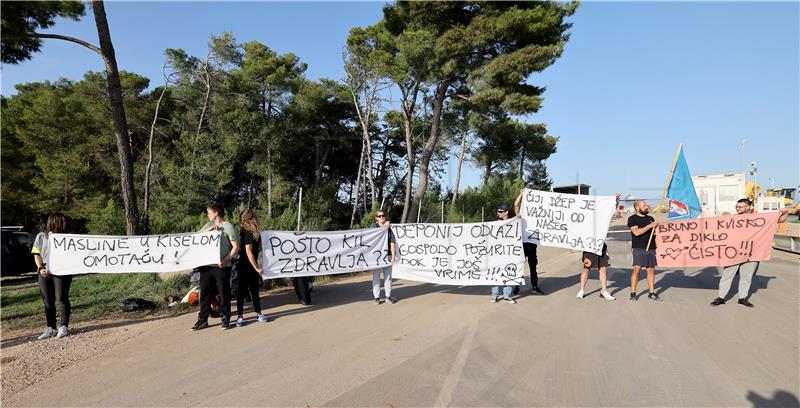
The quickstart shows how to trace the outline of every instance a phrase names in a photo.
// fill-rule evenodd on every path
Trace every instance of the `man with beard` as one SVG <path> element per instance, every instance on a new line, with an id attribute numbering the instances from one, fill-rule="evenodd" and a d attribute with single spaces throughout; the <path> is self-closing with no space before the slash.
<path id="1" fill-rule="evenodd" d="M 642 267 L 646 268 L 648 288 L 648 298 L 652 300 L 661 300 L 659 296 L 655 293 L 654 287 L 656 259 L 655 250 L 656 248 L 655 237 L 652 230 L 659 224 L 653 217 L 648 215 L 650 208 L 648 204 L 642 200 L 638 200 L 633 204 L 636 212 L 628 218 L 627 225 L 631 232 L 631 240 L 633 263 L 630 288 L 631 286 L 630 300 L 638 300 L 636 293 L 636 288 Z"/>

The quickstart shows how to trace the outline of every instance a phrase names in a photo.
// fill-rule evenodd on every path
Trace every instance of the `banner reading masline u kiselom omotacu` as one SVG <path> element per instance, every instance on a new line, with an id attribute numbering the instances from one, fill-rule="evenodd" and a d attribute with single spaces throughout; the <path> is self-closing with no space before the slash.
<path id="1" fill-rule="evenodd" d="M 398 262 L 394 265 L 392 275 L 395 278 L 449 285 L 523 285 L 524 259 L 523 254 L 521 220 L 517 218 L 508 220 L 478 223 L 446 224 L 396 224 L 391 226 L 398 252 Z"/>
<path id="2" fill-rule="evenodd" d="M 68 275 L 94 273 L 145 273 L 178 272 L 206 265 L 216 265 L 220 260 L 220 245 L 221 233 L 217 231 L 208 232 L 161 235 L 135 236 L 108 236 L 65 234 L 54 234 L 48 238 L 48 270 L 55 275 Z"/>

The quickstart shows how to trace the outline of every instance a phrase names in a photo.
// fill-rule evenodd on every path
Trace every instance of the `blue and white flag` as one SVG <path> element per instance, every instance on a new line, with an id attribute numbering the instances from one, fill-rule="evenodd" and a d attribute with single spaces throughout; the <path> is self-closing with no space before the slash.
<path id="1" fill-rule="evenodd" d="M 667 192 L 667 198 L 669 201 L 669 206 L 668 219 L 673 220 L 691 219 L 699 217 L 702 211 L 702 208 L 696 193 L 688 167 L 681 147 L 672 175 Z"/>

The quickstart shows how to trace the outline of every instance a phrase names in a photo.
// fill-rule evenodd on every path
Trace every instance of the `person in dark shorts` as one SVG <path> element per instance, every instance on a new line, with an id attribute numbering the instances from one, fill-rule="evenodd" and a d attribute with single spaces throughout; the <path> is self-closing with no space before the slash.
<path id="1" fill-rule="evenodd" d="M 607 251 L 607 246 L 604 242 L 601 256 L 591 252 L 584 251 L 582 257 L 583 269 L 581 273 L 580 288 L 576 298 L 581 299 L 585 296 L 585 286 L 589 276 L 589 272 L 591 268 L 598 268 L 599 272 L 599 278 L 601 289 L 600 297 L 610 301 L 615 300 L 615 299 L 607 290 L 607 267 L 610 265 L 609 258 Z"/>
<path id="2" fill-rule="evenodd" d="M 648 293 L 648 298 L 652 300 L 661 300 L 654 288 L 656 259 L 655 251 L 656 247 L 655 236 L 652 230 L 659 224 L 653 217 L 648 215 L 650 208 L 646 201 L 638 200 L 633 204 L 636 212 L 628 218 L 627 225 L 631 232 L 631 241 L 633 261 L 633 265 L 631 277 L 631 287 L 630 300 L 638 300 L 636 293 L 636 288 L 642 267 L 646 268 L 647 273 Z"/>

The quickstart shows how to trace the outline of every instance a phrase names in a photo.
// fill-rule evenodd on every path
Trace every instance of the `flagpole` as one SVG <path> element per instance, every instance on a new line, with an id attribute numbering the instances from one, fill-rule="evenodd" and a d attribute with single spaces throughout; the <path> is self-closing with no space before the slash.
<path id="1" fill-rule="evenodd" d="M 680 143 L 677 150 L 671 169 L 668 176 L 666 185 L 663 193 L 662 198 L 657 208 L 657 210 L 662 207 L 663 203 L 666 198 L 666 195 L 668 191 L 677 162 L 679 156 L 682 149 L 682 143 Z M 650 245 L 652 241 L 655 229 L 654 227 L 651 231 L 650 237 L 646 247 L 646 251 L 649 251 Z M 658 213 L 655 214 L 658 216 Z"/>

